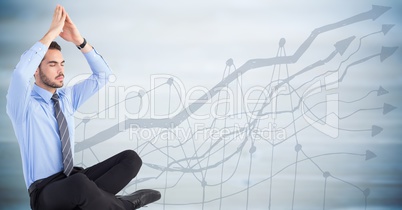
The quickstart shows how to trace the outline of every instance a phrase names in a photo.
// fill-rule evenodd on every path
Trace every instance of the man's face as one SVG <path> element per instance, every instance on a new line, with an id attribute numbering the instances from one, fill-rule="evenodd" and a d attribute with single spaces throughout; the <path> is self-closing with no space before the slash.
<path id="1" fill-rule="evenodd" d="M 59 88 L 63 86 L 64 80 L 64 64 L 65 62 L 63 58 L 62 54 L 59 50 L 53 49 L 49 49 L 51 50 L 48 50 L 44 58 L 35 73 L 35 76 L 36 84 L 41 87 L 48 90 L 55 88 Z"/>

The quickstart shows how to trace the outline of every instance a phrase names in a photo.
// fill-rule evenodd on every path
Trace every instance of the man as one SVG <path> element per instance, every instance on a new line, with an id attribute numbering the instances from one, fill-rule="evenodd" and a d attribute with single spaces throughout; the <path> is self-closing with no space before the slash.
<path id="1" fill-rule="evenodd" d="M 105 61 L 81 35 L 63 7 L 58 5 L 55 10 L 50 28 L 40 41 L 23 54 L 13 73 L 7 96 L 7 112 L 12 122 L 20 147 L 24 176 L 31 202 L 31 208 L 44 210 L 81 209 L 95 210 L 110 209 L 136 209 L 160 199 L 160 192 L 153 190 L 140 190 L 126 196 L 114 196 L 137 175 L 142 163 L 140 158 L 132 149 L 122 152 L 106 160 L 86 169 L 78 167 L 73 167 L 74 141 L 74 122 L 73 113 L 91 96 L 104 86 L 111 72 Z M 64 83 L 64 61 L 60 46 L 52 40 L 59 36 L 78 47 L 84 55 L 93 73 L 88 79 L 71 87 L 61 88 Z M 35 79 L 35 84 L 31 88 L 30 81 L 33 74 Z"/>

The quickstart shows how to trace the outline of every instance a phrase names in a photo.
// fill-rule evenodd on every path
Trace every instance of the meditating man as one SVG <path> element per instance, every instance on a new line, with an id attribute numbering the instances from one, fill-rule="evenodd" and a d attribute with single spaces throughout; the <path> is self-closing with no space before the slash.
<path id="1" fill-rule="evenodd" d="M 19 145 L 22 159 L 24 176 L 30 197 L 31 208 L 43 210 L 83 209 L 92 210 L 111 210 L 136 209 L 160 199 L 161 195 L 158 191 L 146 189 L 137 191 L 129 195 L 123 196 L 116 196 L 138 173 L 142 164 L 140 157 L 133 150 L 126 150 L 106 160 L 88 168 L 74 167 L 73 157 L 74 151 L 74 112 L 89 98 L 105 85 L 111 72 L 105 61 L 82 36 L 64 8 L 58 4 L 55 10 L 50 28 L 46 34 L 35 44 L 23 54 L 13 73 L 7 96 L 7 112 L 12 122 Z M 60 46 L 53 40 L 59 36 L 66 41 L 75 44 L 85 57 L 92 71 L 92 76 L 74 86 L 62 88 L 64 83 L 64 60 Z M 33 75 L 36 82 L 33 86 L 29 83 Z"/>

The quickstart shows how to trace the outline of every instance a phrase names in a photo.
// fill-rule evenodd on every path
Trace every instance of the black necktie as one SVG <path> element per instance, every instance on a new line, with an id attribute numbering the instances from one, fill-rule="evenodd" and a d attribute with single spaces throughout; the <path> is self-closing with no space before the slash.
<path id="1" fill-rule="evenodd" d="M 69 176 L 73 168 L 73 160 L 70 141 L 68 128 L 66 120 L 64 115 L 61 110 L 59 102 L 59 97 L 57 93 L 56 93 L 52 96 L 52 100 L 54 101 L 55 114 L 59 129 L 59 134 L 62 145 L 62 153 L 63 157 L 64 175 Z"/>

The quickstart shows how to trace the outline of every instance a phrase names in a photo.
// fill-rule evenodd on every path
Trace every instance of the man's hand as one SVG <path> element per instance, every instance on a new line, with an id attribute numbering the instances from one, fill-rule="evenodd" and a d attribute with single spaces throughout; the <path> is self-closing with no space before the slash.
<path id="1" fill-rule="evenodd" d="M 64 25 L 63 30 L 60 34 L 60 38 L 61 37 L 65 40 L 73 43 L 77 46 L 82 44 L 84 41 L 84 39 L 66 11 L 63 9 L 66 15 L 66 17 Z M 91 49 L 92 51 L 92 46 L 88 43 L 87 43 L 84 48 L 81 49 L 81 52 L 85 53 L 90 51 Z"/>
<path id="2" fill-rule="evenodd" d="M 48 32 L 45 35 L 40 41 L 41 42 L 45 45 L 50 47 L 50 43 L 62 32 L 66 20 L 67 14 L 62 6 L 58 5 L 57 5 L 54 13 L 51 25 Z"/>
<path id="3" fill-rule="evenodd" d="M 49 31 L 45 35 L 40 41 L 45 45 L 49 47 L 52 41 L 58 36 L 59 36 L 65 40 L 72 43 L 77 46 L 82 44 L 84 40 L 74 23 L 72 21 L 68 14 L 62 6 L 57 5 L 54 13 L 52 22 Z M 87 43 L 85 47 L 80 50 L 84 53 L 89 52 L 93 47 Z"/>
<path id="4" fill-rule="evenodd" d="M 64 11 L 66 15 L 66 17 L 64 25 L 63 30 L 60 34 L 60 38 L 61 36 L 66 41 L 74 43 L 76 46 L 82 44 L 84 40 L 74 23 L 72 21 L 68 14 Z"/>

